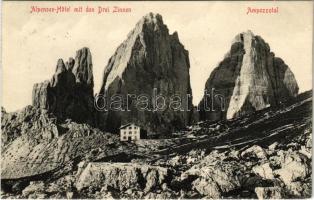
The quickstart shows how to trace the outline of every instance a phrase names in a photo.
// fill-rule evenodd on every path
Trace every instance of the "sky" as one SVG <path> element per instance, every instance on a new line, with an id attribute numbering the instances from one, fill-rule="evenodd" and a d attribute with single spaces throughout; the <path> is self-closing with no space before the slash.
<path id="1" fill-rule="evenodd" d="M 95 93 L 99 92 L 102 82 L 103 73 L 109 59 L 114 53 L 117 47 L 127 38 L 127 34 L 132 30 L 139 19 L 150 12 L 161 14 L 164 22 L 168 27 L 170 33 L 177 31 L 181 42 L 189 52 L 190 66 L 190 76 L 193 95 L 193 103 L 198 104 L 202 97 L 205 83 L 212 71 L 224 57 L 231 47 L 231 42 L 236 35 L 249 29 L 256 35 L 260 35 L 268 44 L 277 57 L 281 57 L 294 73 L 300 88 L 300 92 L 312 89 L 312 42 L 313 20 L 313 2 L 309 1 L 305 2 L 278 1 L 258 2 L 249 1 L 243 2 L 185 2 L 65 2 L 14 2 L 4 1 L 3 5 L 2 20 L 2 88 L 1 103 L 7 111 L 14 111 L 31 104 L 32 90 L 34 84 L 51 78 L 55 70 L 57 59 L 61 58 L 67 61 L 69 57 L 75 57 L 75 51 L 83 47 L 89 47 L 92 53 L 95 88 Z M 80 6 L 85 7 L 110 7 L 117 6 L 121 8 L 131 8 L 131 12 L 127 13 L 60 13 L 30 13 L 31 6 L 46 7 L 69 6 L 73 9 Z M 279 12 L 275 14 L 247 14 L 248 7 L 253 8 L 265 8 L 278 7 Z"/>

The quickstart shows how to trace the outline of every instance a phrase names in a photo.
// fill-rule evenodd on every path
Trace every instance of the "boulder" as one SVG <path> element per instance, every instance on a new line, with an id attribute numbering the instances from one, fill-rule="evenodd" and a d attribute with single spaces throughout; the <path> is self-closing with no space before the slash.
<path id="1" fill-rule="evenodd" d="M 151 192 L 146 195 L 145 195 L 144 199 L 173 199 L 177 198 L 177 196 L 174 192 L 170 192 L 169 191 L 165 192 L 158 193 L 154 192 Z"/>
<path id="2" fill-rule="evenodd" d="M 43 182 L 41 181 L 37 181 L 39 182 L 30 182 L 30 185 L 25 188 L 22 192 L 23 196 L 26 197 L 30 197 L 28 196 L 35 193 L 40 194 L 41 194 L 45 192 L 45 186 Z"/>
<path id="3" fill-rule="evenodd" d="M 287 186 L 288 189 L 290 194 L 291 195 L 295 197 L 302 197 L 302 193 L 304 189 L 303 184 L 305 184 L 299 181 L 296 182 L 292 182 L 288 185 Z"/>
<path id="4" fill-rule="evenodd" d="M 282 196 L 282 189 L 278 187 L 256 187 L 255 190 L 256 196 L 257 194 L 258 199 L 280 199 L 284 198 Z"/>
<path id="5" fill-rule="evenodd" d="M 301 150 L 300 148 L 299 153 L 303 154 L 303 155 L 307 156 L 308 159 L 311 159 L 312 155 L 312 153 L 311 149 L 304 147 L 306 146 L 301 146 Z"/>
<path id="6" fill-rule="evenodd" d="M 211 198 L 219 198 L 220 196 L 232 191 L 239 189 L 241 186 L 241 182 L 240 178 L 242 175 L 243 166 L 237 162 L 231 161 L 217 161 L 217 163 L 213 163 L 205 157 L 205 159 L 199 164 L 193 166 L 193 167 L 186 171 L 181 175 L 181 179 L 187 178 L 191 176 L 199 177 L 192 183 L 194 189 L 196 189 L 200 194 L 205 195 Z"/>
<path id="7" fill-rule="evenodd" d="M 267 159 L 267 154 L 263 148 L 257 145 L 253 145 L 253 146 L 248 148 L 245 150 L 241 152 L 241 157 L 246 159 L 255 158 L 263 160 L 263 159 Z"/>
<path id="8" fill-rule="evenodd" d="M 254 173 L 260 176 L 265 179 L 274 179 L 273 170 L 271 168 L 269 163 L 264 163 L 264 164 L 253 167 L 253 169 L 252 169 Z"/>
<path id="9" fill-rule="evenodd" d="M 310 136 L 306 142 L 306 148 L 312 148 L 312 137 Z"/>
<path id="10" fill-rule="evenodd" d="M 203 179 L 197 178 L 193 183 L 193 188 L 197 191 L 202 195 L 207 196 L 205 197 L 213 199 L 217 199 L 221 198 L 222 193 L 221 195 L 220 189 L 215 182 L 211 179 Z"/>
<path id="11" fill-rule="evenodd" d="M 245 175 L 241 177 L 241 185 L 243 189 L 251 191 L 255 191 L 253 190 L 257 187 L 265 187 L 276 186 L 280 186 L 281 188 L 280 182 L 276 180 L 272 180 L 266 179 L 258 175 L 254 174 L 245 174 Z"/>
<path id="12" fill-rule="evenodd" d="M 278 142 L 275 142 L 270 145 L 269 144 L 269 148 L 268 146 L 269 151 L 274 152 L 278 146 Z"/>
<path id="13" fill-rule="evenodd" d="M 166 179 L 169 175 L 167 168 L 151 166 L 147 165 L 141 165 L 133 163 L 95 163 L 89 163 L 83 171 L 77 181 L 76 186 L 78 190 L 81 190 L 88 187 L 99 188 L 106 186 L 116 189 L 120 191 L 125 191 L 130 188 L 141 190 L 148 192 L 153 191 L 161 187 L 163 183 L 165 183 Z"/>
<path id="14" fill-rule="evenodd" d="M 302 180 L 306 178 L 309 174 L 311 169 L 307 162 L 308 161 L 307 157 L 299 153 L 295 152 L 294 153 L 290 153 L 286 154 L 281 165 L 281 169 L 275 170 L 274 173 L 275 174 L 279 175 L 281 180 L 287 185 L 291 184 L 293 181 Z"/>

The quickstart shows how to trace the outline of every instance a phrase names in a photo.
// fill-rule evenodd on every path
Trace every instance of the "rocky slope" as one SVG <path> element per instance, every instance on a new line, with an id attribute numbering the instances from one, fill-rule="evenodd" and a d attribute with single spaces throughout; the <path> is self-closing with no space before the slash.
<path id="1" fill-rule="evenodd" d="M 90 51 L 88 48 L 82 48 L 76 52 L 75 60 L 69 57 L 69 61 L 65 63 L 62 59 L 58 60 L 55 73 L 50 81 L 44 81 L 44 82 L 35 84 L 33 88 L 32 101 L 32 105 L 37 108 L 42 108 L 48 110 L 49 113 L 53 113 L 59 120 L 64 120 L 69 118 L 80 123 L 84 122 L 93 125 L 95 122 L 95 112 L 93 104 L 93 84 L 92 59 Z"/>
<path id="2" fill-rule="evenodd" d="M 312 93 L 306 93 L 298 96 L 294 103 L 285 106 L 279 109 L 269 108 L 235 119 L 213 123 L 209 121 L 202 122 L 192 126 L 190 131 L 182 132 L 178 138 L 158 140 L 154 139 L 139 141 L 135 143 L 122 143 L 118 141 L 118 137 L 111 138 L 116 135 L 93 132 L 88 133 L 87 129 L 93 131 L 91 127 L 83 127 L 70 121 L 59 126 L 70 129 L 62 137 L 51 139 L 49 143 L 44 143 L 45 139 L 39 139 L 39 143 L 33 144 L 23 136 L 25 142 L 20 142 L 18 137 L 14 142 L 3 147 L 1 163 L 10 163 L 6 166 L 2 166 L 2 183 L 2 198 L 9 198 L 157 198 L 161 199 L 168 198 L 257 198 L 261 199 L 276 198 L 309 198 L 311 194 L 312 156 Z M 42 164 L 41 169 L 49 169 L 48 163 L 42 161 L 59 161 L 62 165 L 41 176 L 26 174 L 31 167 L 38 172 L 40 168 L 36 168 L 36 163 Z M 18 119 L 24 122 L 22 115 L 16 117 L 13 121 L 14 126 L 5 126 L 9 128 L 21 127 L 14 120 Z M 31 158 L 26 165 L 20 165 L 20 161 L 27 156 Z M 31 128 L 30 132 L 25 135 L 35 134 L 39 132 Z M 73 134 L 86 132 L 86 136 L 77 136 Z M 4 118 L 13 116 L 4 112 Z M 15 177 L 22 174 L 23 179 Z"/>
<path id="3" fill-rule="evenodd" d="M 213 97 L 206 97 L 205 95 L 199 105 L 201 110 L 200 113 L 202 119 L 210 119 L 214 120 L 227 118 L 228 119 L 266 108 L 270 106 L 278 106 L 283 102 L 293 99 L 298 93 L 298 85 L 292 72 L 282 59 L 275 57 L 274 53 L 270 51 L 269 45 L 259 36 L 254 35 L 251 31 L 246 31 L 236 36 L 233 42 L 230 50 L 225 57 L 213 71 L 206 83 L 205 88 L 210 95 L 214 87 L 214 95 L 218 94 L 222 95 L 225 102 L 225 110 L 221 113 L 221 99 L 219 96 Z M 207 98 L 207 105 L 212 105 L 213 100 L 214 107 L 208 107 L 213 110 L 204 110 L 205 102 L 205 98 Z"/>
<path id="4" fill-rule="evenodd" d="M 188 98 L 187 94 L 192 94 L 190 85 L 189 68 L 190 66 L 188 52 L 180 42 L 176 32 L 170 35 L 167 27 L 163 22 L 162 17 L 158 14 L 149 13 L 140 20 L 132 31 L 128 35 L 127 39 L 119 46 L 114 54 L 110 59 L 105 69 L 102 87 L 100 93 L 110 98 L 115 95 L 121 95 L 123 99 L 122 109 L 130 111 L 126 112 L 113 111 L 109 109 L 108 113 L 101 115 L 100 124 L 107 125 L 106 129 L 115 132 L 120 125 L 133 121 L 148 131 L 148 133 L 169 133 L 169 131 L 185 127 L 190 122 L 192 103 L 192 98 Z M 181 107 L 182 111 L 175 111 L 169 107 L 170 99 L 171 95 L 178 95 L 181 99 Z M 141 104 L 146 98 L 139 99 L 133 98 L 126 102 L 127 95 L 130 94 L 137 96 L 142 95 L 146 95 L 147 99 L 147 106 L 145 107 L 146 103 Z M 157 110 L 157 106 L 162 107 L 163 100 L 157 100 L 155 105 L 153 98 L 159 95 L 165 96 L 165 109 Z M 138 109 L 144 107 L 148 109 Z"/>
<path id="5" fill-rule="evenodd" d="M 2 140 L 1 155 L 1 179 L 17 179 L 25 177 L 30 177 L 65 167 L 69 163 L 81 160 L 89 156 L 92 151 L 100 152 L 102 148 L 107 148 L 106 153 L 116 154 L 118 150 L 111 152 L 108 145 L 115 143 L 114 146 L 119 144 L 118 137 L 108 133 L 104 133 L 97 129 L 93 128 L 87 124 L 79 124 L 71 120 L 67 120 L 62 123 L 57 122 L 56 117 L 49 113 L 47 110 L 35 108 L 30 105 L 25 108 L 15 113 L 7 113 L 3 110 L 1 117 Z"/>

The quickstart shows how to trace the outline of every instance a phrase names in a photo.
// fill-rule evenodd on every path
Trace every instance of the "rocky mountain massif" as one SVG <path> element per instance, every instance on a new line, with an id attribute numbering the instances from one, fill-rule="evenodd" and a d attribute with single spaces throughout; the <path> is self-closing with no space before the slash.
<path id="1" fill-rule="evenodd" d="M 206 83 L 205 89 L 209 94 L 214 87 L 215 93 L 222 95 L 225 105 L 225 112 L 221 112 L 221 100 L 218 96 L 213 98 L 204 96 L 199 105 L 200 110 L 200 116 L 202 120 L 210 120 L 229 119 L 246 114 L 272 106 L 277 106 L 296 97 L 298 93 L 298 86 L 294 76 L 289 68 L 281 58 L 275 57 L 274 53 L 270 51 L 269 45 L 259 36 L 254 35 L 251 31 L 247 31 L 236 36 L 232 43 L 230 51 L 225 56 L 225 57 L 213 71 Z M 217 111 L 212 110 L 208 111 L 204 110 L 205 102 L 205 98 L 207 98 L 207 105 L 212 105 L 212 98 L 214 107 Z"/>
<path id="2" fill-rule="evenodd" d="M 32 98 L 32 103 L 35 108 L 39 108 L 46 109 L 49 113 L 53 113 L 59 120 L 71 119 L 80 123 L 87 123 L 93 125 L 95 124 L 94 94 L 93 91 L 94 82 L 93 82 L 92 59 L 91 53 L 88 48 L 82 48 L 76 52 L 75 60 L 71 57 L 66 63 L 61 59 L 58 60 L 55 72 L 51 80 L 47 80 L 41 83 L 34 84 Z"/>
<path id="3" fill-rule="evenodd" d="M 190 127 L 189 131 L 181 132 L 179 137 L 168 139 L 152 139 L 142 140 L 132 143 L 120 142 L 114 134 L 106 134 L 83 124 L 78 124 L 69 121 L 63 124 L 56 124 L 65 130 L 61 136 L 47 141 L 38 136 L 43 131 L 38 129 L 38 125 L 31 126 L 26 124 L 38 124 L 36 115 L 43 115 L 41 119 L 46 118 L 44 113 L 32 112 L 30 107 L 18 113 L 6 113 L 3 109 L 2 118 L 2 130 L 9 132 L 18 128 L 22 129 L 24 134 L 2 148 L 1 166 L 2 170 L 1 197 L 6 198 L 157 198 L 161 199 L 170 198 L 282 198 L 310 198 L 312 187 L 311 183 L 312 177 L 312 93 L 309 92 L 298 96 L 295 102 L 280 109 L 266 109 L 235 119 L 214 123 L 209 121 L 201 122 Z M 76 135 L 83 132 L 86 135 Z"/>
<path id="4" fill-rule="evenodd" d="M 188 52 L 180 42 L 176 32 L 170 35 L 167 27 L 163 22 L 161 15 L 157 14 L 149 13 L 138 22 L 133 30 L 129 33 L 127 38 L 117 49 L 115 53 L 110 59 L 105 69 L 103 82 L 100 94 L 105 94 L 108 98 L 118 94 L 123 97 L 124 101 L 123 110 L 128 108 L 129 112 L 109 111 L 108 114 L 103 115 L 100 123 L 104 123 L 108 131 L 116 131 L 120 125 L 130 122 L 134 122 L 139 125 L 149 133 L 166 134 L 174 130 L 182 128 L 189 124 L 191 119 L 192 99 L 187 97 L 192 95 L 190 84 L 189 70 L 190 66 Z M 146 94 L 149 100 L 148 105 L 146 110 L 141 110 L 136 107 L 138 102 L 136 99 L 131 99 L 126 103 L 126 99 L 129 94 L 138 96 Z M 181 104 L 180 111 L 173 111 L 173 109 L 169 109 L 170 97 L 177 94 L 181 99 Z M 165 97 L 165 109 L 152 112 L 155 108 L 153 98 L 160 95 Z M 162 100 L 157 102 L 160 107 Z"/>
<path id="5" fill-rule="evenodd" d="M 35 85 L 33 92 L 33 104 L 18 111 L 9 113 L 1 108 L 1 198 L 155 198 L 159 199 L 174 198 L 310 198 L 312 189 L 312 92 L 297 94 L 297 87 L 292 74 L 279 59 L 273 58 L 260 38 L 248 32 L 237 38 L 225 60 L 213 73 L 210 79 L 208 89 L 215 87 L 226 88 L 231 85 L 234 89 L 229 91 L 230 96 L 227 114 L 221 120 L 214 122 L 210 119 L 185 127 L 189 120 L 189 112 L 178 113 L 167 110 L 153 114 L 139 113 L 132 110 L 135 102 L 130 102 L 130 107 L 134 117 L 117 112 L 105 113 L 97 113 L 93 107 L 93 80 L 91 55 L 87 47 L 77 51 L 76 59 L 70 59 L 65 65 L 62 59 L 58 61 L 56 71 L 51 80 Z M 138 23 L 125 42 L 119 47 L 106 68 L 101 94 L 119 94 L 148 92 L 156 86 L 159 93 L 168 97 L 174 94 L 190 94 L 190 85 L 188 73 L 189 64 L 187 52 L 180 43 L 176 34 L 170 35 L 160 16 L 156 14 L 148 14 Z M 101 129 L 114 129 L 125 120 L 138 119 L 139 124 L 152 131 L 164 131 L 184 127 L 181 131 L 167 132 L 168 139 L 145 139 L 132 142 L 121 142 L 117 134 L 105 132 Z M 258 94 L 270 94 L 269 99 Z M 270 87 L 265 91 L 259 85 Z M 234 84 L 229 78 L 228 74 L 234 78 Z M 234 118 L 229 120 L 228 113 Z M 268 64 L 273 62 L 273 69 Z M 157 127 L 158 123 L 165 124 Z M 271 68 L 275 73 L 270 73 Z"/>

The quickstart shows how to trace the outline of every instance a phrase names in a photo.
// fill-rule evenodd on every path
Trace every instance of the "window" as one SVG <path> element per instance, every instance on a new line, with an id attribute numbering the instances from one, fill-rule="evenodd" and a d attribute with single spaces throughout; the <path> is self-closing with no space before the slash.
<path id="1" fill-rule="evenodd" d="M 126 140 L 126 136 L 124 136 L 123 139 Z"/>
<path id="2" fill-rule="evenodd" d="M 132 129 L 131 125 L 130 127 L 129 125 L 129 129 Z"/>
<path id="3" fill-rule="evenodd" d="M 132 131 L 130 131 L 129 134 L 130 136 L 132 133 Z"/>
<path id="4" fill-rule="evenodd" d="M 124 135 L 126 135 L 126 133 L 128 132 L 124 131 Z"/>
<path id="5" fill-rule="evenodd" d="M 135 129 L 139 128 L 135 126 L 134 129 Z"/>

